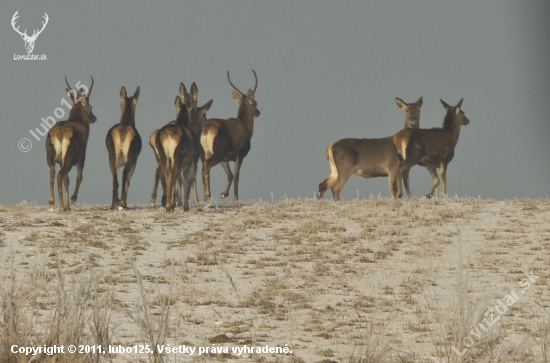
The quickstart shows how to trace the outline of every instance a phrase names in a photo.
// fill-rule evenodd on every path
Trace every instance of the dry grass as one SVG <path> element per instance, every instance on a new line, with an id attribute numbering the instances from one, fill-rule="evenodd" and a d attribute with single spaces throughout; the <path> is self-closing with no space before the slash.
<path id="1" fill-rule="evenodd" d="M 23 205 L 0 207 L 0 362 L 25 363 L 31 358 L 10 353 L 10 345 L 30 346 L 70 344 L 129 345 L 140 344 L 198 347 L 272 346 L 289 347 L 293 354 L 233 353 L 177 354 L 65 355 L 35 357 L 33 362 L 165 362 L 210 361 L 292 362 L 548 362 L 550 335 L 549 251 L 550 247 L 550 204 L 542 200 L 497 201 L 463 198 L 401 201 L 378 199 L 335 203 L 331 201 L 289 200 L 271 203 L 205 204 L 184 214 L 179 210 L 170 214 L 151 207 L 133 206 L 126 212 L 110 212 L 107 206 L 74 206 L 71 214 L 48 213 L 47 207 Z M 460 357 L 452 349 L 462 350 L 469 344 L 472 330 L 484 323 L 485 313 L 514 288 L 519 291 L 528 271 L 539 277 L 501 318 Z"/>

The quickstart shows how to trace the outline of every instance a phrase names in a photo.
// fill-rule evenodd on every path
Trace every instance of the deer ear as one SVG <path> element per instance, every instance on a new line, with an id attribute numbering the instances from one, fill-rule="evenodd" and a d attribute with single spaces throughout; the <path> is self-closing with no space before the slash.
<path id="1" fill-rule="evenodd" d="M 249 89 L 247 93 L 247 98 L 252 102 L 250 103 L 254 102 L 254 93 L 253 91 Z"/>
<path id="2" fill-rule="evenodd" d="M 125 99 L 127 95 L 127 92 L 124 86 L 122 86 L 120 93 L 120 99 L 122 103 Z"/>
<path id="3" fill-rule="evenodd" d="M 134 105 L 136 103 L 138 98 L 139 98 L 140 91 L 140 87 L 138 86 L 133 96 L 134 101 Z"/>
<path id="4" fill-rule="evenodd" d="M 25 40 L 26 32 L 25 34 L 21 34 L 21 38 L 24 40 Z"/>
<path id="5" fill-rule="evenodd" d="M 241 99 L 241 95 L 237 92 L 236 91 L 232 91 L 232 96 L 235 101 L 239 103 L 240 103 Z"/>
<path id="6" fill-rule="evenodd" d="M 175 106 L 178 113 L 179 113 L 180 109 L 181 109 L 183 104 L 182 105 L 182 101 L 180 97 L 178 96 L 176 96 L 175 101 Z"/>
<path id="7" fill-rule="evenodd" d="M 66 93 L 72 104 L 74 106 L 75 103 L 74 96 L 73 92 L 67 88 L 66 89 L 65 88 L 66 92 Z"/>
<path id="8" fill-rule="evenodd" d="M 463 98 L 461 98 L 461 99 L 457 105 L 455 107 L 460 109 L 462 105 L 463 101 Z"/>
<path id="9" fill-rule="evenodd" d="M 406 104 L 402 100 L 397 97 L 396 98 L 396 102 L 399 107 L 403 109 L 406 109 Z"/>
<path id="10" fill-rule="evenodd" d="M 208 111 L 211 107 L 213 103 L 213 99 L 211 99 L 211 100 L 204 104 L 201 108 L 201 109 L 205 109 L 203 110 Z"/>
<path id="11" fill-rule="evenodd" d="M 440 102 L 441 102 L 443 106 L 446 110 L 450 108 L 452 106 L 449 106 L 446 102 L 441 99 L 440 98 Z"/>
<path id="12" fill-rule="evenodd" d="M 200 107 L 199 111 L 199 115 L 201 116 L 200 114 L 205 114 L 210 108 L 213 103 L 213 102 L 212 98 L 211 100 L 207 102 L 207 103 Z"/>
<path id="13" fill-rule="evenodd" d="M 195 102 L 196 102 L 198 94 L 198 89 L 195 82 L 193 82 L 191 88 L 191 94 Z"/>
<path id="14" fill-rule="evenodd" d="M 419 107 L 422 106 L 423 102 L 423 97 L 421 97 L 417 100 L 416 104 L 417 103 Z"/>
<path id="15" fill-rule="evenodd" d="M 180 82 L 179 92 L 180 94 L 181 99 L 184 99 L 185 98 L 185 94 L 187 93 L 185 85 L 184 86 L 183 82 Z"/>

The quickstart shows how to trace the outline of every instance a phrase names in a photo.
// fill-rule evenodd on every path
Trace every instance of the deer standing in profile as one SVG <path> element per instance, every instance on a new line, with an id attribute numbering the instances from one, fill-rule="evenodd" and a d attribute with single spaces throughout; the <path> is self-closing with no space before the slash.
<path id="1" fill-rule="evenodd" d="M 70 111 L 68 120 L 57 122 L 49 131 L 46 140 L 46 150 L 47 162 L 50 169 L 50 192 L 49 201 L 50 211 L 53 211 L 54 203 L 54 189 L 55 165 L 60 164 L 60 169 L 57 176 L 57 180 L 59 199 L 59 210 L 62 212 L 70 210 L 69 195 L 69 179 L 68 174 L 74 165 L 77 169 L 77 176 L 76 185 L 73 196 L 71 198 L 71 203 L 75 203 L 77 199 L 79 189 L 83 176 L 82 176 L 86 154 L 86 150 L 89 133 L 89 128 L 91 123 L 95 123 L 97 119 L 92 111 L 92 107 L 89 100 L 94 85 L 94 81 L 90 74 L 92 82 L 87 97 L 82 88 L 75 92 L 71 88 L 65 76 L 65 81 L 67 85 L 66 92 L 73 106 Z M 65 203 L 63 196 L 63 184 L 65 189 Z"/>
<path id="2" fill-rule="evenodd" d="M 456 106 L 450 106 L 442 100 L 440 100 L 443 106 L 446 110 L 446 115 L 444 119 L 442 128 L 422 129 L 408 129 L 402 130 L 393 136 L 393 142 L 401 160 L 398 167 L 398 196 L 401 196 L 402 190 L 401 182 L 400 178 L 416 164 L 426 167 L 433 180 L 433 186 L 424 198 L 431 198 L 440 181 L 436 168 L 440 169 L 442 195 L 446 195 L 446 174 L 447 166 L 454 157 L 454 150 L 457 144 L 460 132 L 460 127 L 470 124 L 470 122 L 461 109 L 463 101 L 462 98 Z"/>
<path id="3" fill-rule="evenodd" d="M 397 195 L 397 167 L 400 161 L 394 147 L 392 137 L 369 139 L 359 139 L 351 138 L 339 140 L 329 145 L 326 149 L 326 154 L 330 167 L 330 173 L 326 180 L 319 184 L 319 190 L 318 199 L 322 199 L 327 189 L 331 188 L 334 200 L 338 201 L 341 190 L 350 176 L 356 174 L 364 178 L 388 176 L 389 191 L 394 199 Z M 406 115 L 405 124 L 405 129 L 419 129 L 420 111 L 423 101 L 422 96 L 414 103 L 407 104 L 397 97 L 396 102 L 399 107 L 405 110 Z M 407 192 L 410 198 L 409 179 L 408 171 L 402 174 Z"/>
<path id="4" fill-rule="evenodd" d="M 163 174 L 160 178 L 164 178 L 166 199 L 166 212 L 174 211 L 175 203 L 175 185 L 179 174 L 183 172 L 183 187 L 184 191 L 183 206 L 184 211 L 189 211 L 189 206 L 188 202 L 191 183 L 191 178 L 195 153 L 195 148 L 191 130 L 190 111 L 193 106 L 193 97 L 187 93 L 183 100 L 177 95 L 175 102 L 177 117 L 174 123 L 170 123 L 159 130 L 155 139 L 155 147 L 159 157 L 159 161 Z"/>
<path id="5" fill-rule="evenodd" d="M 28 54 L 32 53 L 35 45 L 35 42 L 37 38 L 45 28 L 49 20 L 49 16 L 45 13 L 43 17 L 46 21 L 42 22 L 43 25 L 41 30 L 35 29 L 32 36 L 28 36 L 26 32 L 27 30 L 26 28 L 24 32 L 19 31 L 19 25 L 16 29 L 16 21 L 19 17 L 18 14 L 18 10 L 13 16 L 11 24 L 13 29 L 19 34 L 20 34 L 25 43 L 25 47 Z"/>
<path id="6" fill-rule="evenodd" d="M 142 148 L 142 140 L 135 126 L 135 110 L 140 91 L 140 87 L 138 86 L 133 96 L 128 98 L 124 85 L 120 92 L 121 114 L 120 122 L 112 127 L 108 132 L 106 138 L 106 145 L 109 155 L 109 163 L 112 176 L 113 190 L 111 210 L 117 209 L 122 210 L 127 208 L 127 196 L 130 180 L 134 172 L 138 157 Z M 120 201 L 118 198 L 118 191 L 119 187 L 118 178 L 118 169 L 124 166 L 122 177 L 122 188 Z"/>
<path id="7" fill-rule="evenodd" d="M 192 185 L 194 193 L 194 201 L 196 205 L 199 202 L 196 182 L 197 164 L 202 151 L 202 147 L 200 147 L 200 135 L 203 125 L 206 121 L 206 113 L 210 108 L 214 100 L 211 100 L 199 108 L 197 104 L 198 89 L 195 82 L 193 81 L 190 94 L 193 100 L 193 105 L 190 111 L 191 129 L 195 147 L 194 166 L 192 173 Z M 161 129 L 157 129 L 151 134 L 149 144 L 154 150 L 158 165 L 155 174 L 154 188 L 151 197 L 151 205 L 155 205 L 159 180 L 161 181 L 163 190 L 165 192 L 165 182 L 164 182 L 162 169 L 159 162 L 160 160 L 155 144 L 156 135 Z M 179 203 L 182 204 L 181 195 L 181 189 L 183 181 L 180 173 L 177 179 L 178 188 L 176 188 L 176 195 Z M 179 91 L 181 99 L 185 99 L 187 92 L 183 82 L 181 82 Z M 166 203 L 166 193 L 163 191 L 162 201 L 162 206 L 164 207 Z M 171 124 L 175 124 L 175 120 L 169 123 Z"/>
<path id="8" fill-rule="evenodd" d="M 200 141 L 203 150 L 202 157 L 203 168 L 202 175 L 204 194 L 204 199 L 209 200 L 211 195 L 210 186 L 210 171 L 212 167 L 220 163 L 227 176 L 227 182 L 225 190 L 221 194 L 221 198 L 227 198 L 232 181 L 234 180 L 234 200 L 238 202 L 238 187 L 240 171 L 243 159 L 247 156 L 251 146 L 250 142 L 253 132 L 254 117 L 260 116 L 255 99 L 255 93 L 258 83 L 256 72 L 252 69 L 255 79 L 255 85 L 253 90 L 249 89 L 246 95 L 234 86 L 229 77 L 229 70 L 227 73 L 227 77 L 230 84 L 234 89 L 232 93 L 233 98 L 239 105 L 237 114 L 237 118 L 223 119 L 208 119 L 203 126 Z M 234 161 L 234 177 L 231 171 L 229 165 L 229 161 Z"/>

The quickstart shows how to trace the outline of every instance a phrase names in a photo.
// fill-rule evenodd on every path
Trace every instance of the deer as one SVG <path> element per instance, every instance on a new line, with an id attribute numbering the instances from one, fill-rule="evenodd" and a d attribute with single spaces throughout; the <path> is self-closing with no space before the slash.
<path id="1" fill-rule="evenodd" d="M 451 106 L 442 100 L 440 100 L 446 112 L 442 128 L 422 129 L 408 129 L 402 130 L 393 136 L 393 143 L 400 159 L 397 174 L 398 192 L 398 197 L 402 194 L 401 176 L 412 168 L 416 164 L 426 167 L 433 180 L 433 184 L 430 190 L 423 198 L 432 198 L 434 192 L 440 183 L 436 168 L 439 168 L 441 180 L 441 186 L 442 195 L 446 196 L 446 175 L 447 167 L 454 156 L 454 151 L 458 141 L 461 127 L 469 124 L 470 122 L 461 108 L 463 101 L 463 97 L 456 106 Z"/>
<path id="2" fill-rule="evenodd" d="M 200 107 L 197 107 L 197 103 L 198 89 L 195 82 L 193 81 L 190 94 L 193 99 L 193 105 L 190 111 L 191 129 L 194 141 L 195 149 L 194 164 L 194 168 L 192 172 L 192 184 L 194 195 L 194 203 L 198 204 L 199 200 L 196 182 L 196 176 L 198 161 L 202 152 L 202 147 L 200 147 L 200 133 L 202 129 L 202 125 L 206 122 L 206 113 L 210 108 L 213 103 L 212 99 Z M 165 187 L 164 179 L 162 179 L 162 169 L 159 162 L 160 160 L 155 144 L 156 135 L 161 129 L 157 129 L 151 134 L 149 144 L 154 150 L 158 165 L 155 174 L 154 188 L 151 197 L 151 205 L 155 205 L 159 180 L 162 182 L 163 191 Z M 177 182 L 179 186 L 176 190 L 176 195 L 179 203 L 182 204 L 181 195 L 181 188 L 183 181 L 181 174 L 178 175 Z M 179 92 L 182 99 L 184 98 L 187 93 L 185 85 L 181 81 Z M 163 208 L 165 207 L 166 199 L 166 195 L 164 192 L 161 200 Z M 175 120 L 169 123 L 171 124 L 175 124 Z"/>
<path id="3" fill-rule="evenodd" d="M 397 168 L 399 161 L 391 136 L 385 138 L 363 139 L 349 138 L 336 141 L 327 146 L 326 153 L 330 168 L 330 174 L 319 186 L 318 199 L 322 199 L 327 189 L 331 188 L 334 200 L 339 201 L 341 190 L 351 175 L 356 174 L 364 178 L 388 176 L 389 192 L 394 199 L 397 195 Z M 415 103 L 407 103 L 396 97 L 396 102 L 399 107 L 405 110 L 405 129 L 419 129 L 420 111 L 424 99 L 420 97 Z M 409 172 L 404 172 L 403 177 L 407 192 L 410 198 L 409 177 Z"/>
<path id="4" fill-rule="evenodd" d="M 19 31 L 19 25 L 16 29 L 16 20 L 19 18 L 18 11 L 16 11 L 12 18 L 11 24 L 13 29 L 19 34 L 20 34 L 22 38 L 25 42 L 25 47 L 28 54 L 32 53 L 35 45 L 35 42 L 37 38 L 45 28 L 49 20 L 47 13 L 42 17 L 46 20 L 42 23 L 43 25 L 41 30 L 35 29 L 32 36 L 28 36 L 26 32 L 27 30 L 26 28 L 24 32 Z"/>
<path id="5" fill-rule="evenodd" d="M 50 169 L 50 192 L 49 201 L 50 211 L 54 210 L 54 188 L 55 168 L 56 164 L 60 164 L 60 169 L 57 175 L 57 182 L 59 198 L 59 212 L 70 211 L 69 194 L 69 179 L 68 174 L 74 165 L 77 169 L 77 178 L 74 193 L 70 200 L 73 205 L 76 201 L 83 176 L 83 172 L 90 125 L 98 120 L 92 111 L 92 106 L 89 102 L 94 83 L 94 78 L 90 75 L 92 82 L 86 97 L 82 87 L 76 92 L 72 90 L 65 75 L 65 81 L 67 86 L 66 93 L 72 104 L 68 119 L 64 121 L 57 122 L 49 131 L 46 140 L 46 150 L 47 162 Z M 63 184 L 65 189 L 65 202 L 63 196 Z"/>
<path id="6" fill-rule="evenodd" d="M 135 126 L 135 110 L 140 92 L 140 87 L 138 86 L 133 96 L 128 97 L 126 89 L 123 85 L 120 92 L 121 114 L 120 122 L 112 127 L 108 132 L 105 141 L 109 156 L 109 164 L 112 175 L 112 181 L 113 187 L 112 196 L 111 211 L 117 208 L 121 211 L 127 208 L 127 196 L 131 178 L 134 172 L 136 166 L 137 160 L 142 148 L 142 140 Z M 118 191 L 119 187 L 118 178 L 118 169 L 124 166 L 122 177 L 122 187 L 120 200 L 118 197 Z"/>
<path id="7" fill-rule="evenodd" d="M 205 202 L 209 200 L 211 196 L 210 183 L 210 171 L 213 166 L 221 164 L 227 176 L 227 183 L 225 189 L 221 194 L 222 199 L 228 196 L 231 184 L 234 180 L 234 201 L 238 201 L 238 186 L 241 166 L 244 158 L 249 153 L 251 146 L 251 138 L 253 133 L 254 117 L 259 117 L 260 113 L 255 98 L 255 93 L 258 83 L 256 72 L 252 69 L 255 79 L 255 85 L 253 90 L 249 89 L 246 95 L 231 82 L 228 70 L 227 75 L 229 83 L 233 87 L 232 97 L 239 105 L 237 114 L 237 118 L 221 119 L 209 119 L 203 124 L 200 141 L 203 151 L 201 155 L 202 165 L 202 177 Z M 229 164 L 230 160 L 234 162 L 234 168 L 235 174 L 232 173 Z"/>
<path id="8" fill-rule="evenodd" d="M 190 110 L 192 109 L 194 100 L 190 94 L 186 94 L 183 100 L 178 94 L 175 100 L 175 105 L 177 113 L 177 117 L 174 123 L 170 123 L 159 130 L 155 138 L 155 146 L 159 159 L 159 163 L 161 167 L 165 184 L 166 204 L 166 211 L 169 212 L 173 211 L 175 207 L 175 184 L 179 174 L 183 173 L 183 189 L 184 194 L 183 203 L 183 207 L 184 211 L 189 211 L 189 205 L 188 201 L 191 183 L 191 178 L 195 153 L 195 148 L 191 129 Z"/>

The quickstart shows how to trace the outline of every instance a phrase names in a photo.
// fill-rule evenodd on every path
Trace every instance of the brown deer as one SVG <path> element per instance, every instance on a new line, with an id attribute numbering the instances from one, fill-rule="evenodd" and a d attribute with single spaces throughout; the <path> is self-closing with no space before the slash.
<path id="1" fill-rule="evenodd" d="M 82 176 L 86 154 L 86 150 L 89 133 L 89 128 L 91 123 L 95 123 L 97 119 L 92 111 L 92 107 L 89 100 L 93 88 L 94 82 L 93 77 L 90 75 L 92 82 L 87 97 L 82 88 L 76 92 L 72 90 L 65 75 L 65 81 L 67 85 L 66 92 L 73 106 L 70 111 L 68 120 L 58 122 L 49 130 L 46 141 L 46 146 L 47 162 L 50 169 L 50 194 L 49 199 L 50 211 L 53 211 L 54 203 L 54 189 L 55 165 L 60 163 L 60 169 L 57 176 L 57 180 L 59 199 L 59 209 L 61 212 L 70 210 L 69 195 L 69 179 L 68 174 L 74 165 L 77 169 L 77 176 L 76 185 L 73 196 L 71 198 L 71 203 L 75 203 L 77 199 L 80 185 L 82 181 Z M 65 188 L 65 203 L 63 197 L 63 184 Z"/>
<path id="2" fill-rule="evenodd" d="M 444 119 L 442 128 L 422 129 L 408 129 L 402 130 L 393 136 L 393 142 L 401 160 L 398 167 L 397 179 L 398 187 L 398 197 L 402 194 L 401 176 L 412 168 L 416 164 L 426 167 L 433 180 L 433 186 L 424 198 L 431 198 L 440 181 L 436 168 L 440 169 L 442 195 L 446 195 L 446 174 L 447 166 L 454 157 L 454 150 L 457 144 L 460 132 L 460 127 L 470 124 L 470 122 L 461 109 L 463 101 L 462 98 L 456 106 L 450 106 L 442 100 L 440 100 L 443 106 L 446 110 L 446 115 Z"/>
<path id="3" fill-rule="evenodd" d="M 209 200 L 211 195 L 210 186 L 210 171 L 212 167 L 220 163 L 227 176 L 227 182 L 225 190 L 221 194 L 221 198 L 227 197 L 229 193 L 229 189 L 234 179 L 234 200 L 238 202 L 238 187 L 240 170 L 244 157 L 246 157 L 251 147 L 250 143 L 253 132 L 254 117 L 259 117 L 260 115 L 255 98 L 255 93 L 258 83 L 256 72 L 252 69 L 255 79 L 255 86 L 253 90 L 249 89 L 246 95 L 234 86 L 229 77 L 229 70 L 227 73 L 227 77 L 230 84 L 234 89 L 232 93 L 233 98 L 239 105 L 237 114 L 237 118 L 223 119 L 210 119 L 205 122 L 203 126 L 200 141 L 203 151 L 201 158 L 203 164 L 202 175 L 204 194 L 204 199 Z M 229 165 L 229 161 L 234 161 L 234 177 L 231 171 Z"/>
<path id="4" fill-rule="evenodd" d="M 330 173 L 326 180 L 319 184 L 319 190 L 318 199 L 322 199 L 327 189 L 331 188 L 334 200 L 338 201 L 341 190 L 350 176 L 356 174 L 365 178 L 388 176 L 388 181 L 390 193 L 394 199 L 397 195 L 397 167 L 400 161 L 394 147 L 392 137 L 372 139 L 359 139 L 351 138 L 339 140 L 329 145 L 326 149 L 326 154 L 330 167 Z M 414 103 L 407 104 L 397 97 L 396 102 L 399 107 L 406 111 L 405 128 L 419 128 L 420 110 L 423 103 L 422 96 Z M 408 171 L 402 174 L 407 192 L 410 198 Z"/>
<path id="5" fill-rule="evenodd" d="M 196 183 L 196 175 L 198 160 L 202 151 L 202 147 L 200 147 L 200 133 L 202 129 L 202 125 L 206 122 L 206 113 L 210 108 L 214 100 L 211 100 L 199 108 L 197 104 L 198 89 L 195 82 L 193 82 L 191 88 L 191 92 L 190 94 L 193 99 L 193 106 L 190 111 L 191 128 L 194 141 L 196 154 L 194 158 L 194 167 L 192 175 L 192 185 L 194 193 L 194 200 L 196 205 L 198 202 L 198 195 Z M 156 150 L 155 143 L 156 135 L 161 129 L 157 129 L 151 134 L 149 144 L 154 150 L 158 165 L 155 174 L 155 179 L 153 192 L 151 196 L 151 205 L 155 205 L 159 180 L 161 181 L 163 190 L 165 190 L 165 183 L 162 177 L 163 173 L 159 161 L 158 151 Z M 176 190 L 176 195 L 179 203 L 182 204 L 181 195 L 181 188 L 183 181 L 181 174 L 178 177 L 177 182 L 179 186 Z M 179 91 L 180 93 L 180 98 L 184 99 L 187 92 L 183 82 L 181 82 Z M 164 208 L 166 201 L 166 195 L 164 192 L 161 201 Z M 175 120 L 169 123 L 171 124 L 175 124 Z"/>
<path id="6" fill-rule="evenodd" d="M 191 95 L 186 94 L 183 100 L 177 95 L 175 102 L 177 117 L 174 124 L 169 124 L 160 129 L 155 138 L 155 147 L 158 153 L 160 164 L 163 174 L 160 178 L 164 178 L 166 199 L 166 212 L 174 211 L 175 203 L 175 185 L 178 175 L 183 172 L 183 185 L 184 191 L 183 205 L 184 211 L 189 211 L 189 206 L 188 202 L 191 183 L 191 178 L 195 153 L 195 148 L 191 131 L 190 112 L 193 106 L 193 99 Z"/>
<path id="7" fill-rule="evenodd" d="M 113 190 L 111 210 L 117 209 L 122 210 L 127 208 L 127 196 L 130 180 L 134 172 L 138 157 L 142 148 L 142 140 L 135 126 L 135 110 L 140 91 L 139 85 L 132 97 L 128 97 L 124 85 L 120 92 L 121 114 L 120 122 L 112 127 L 108 132 L 106 138 L 106 145 L 109 155 L 109 163 L 113 179 Z M 118 169 L 124 166 L 122 177 L 122 188 L 120 201 L 118 198 L 118 190 L 119 186 L 118 179 Z"/>

